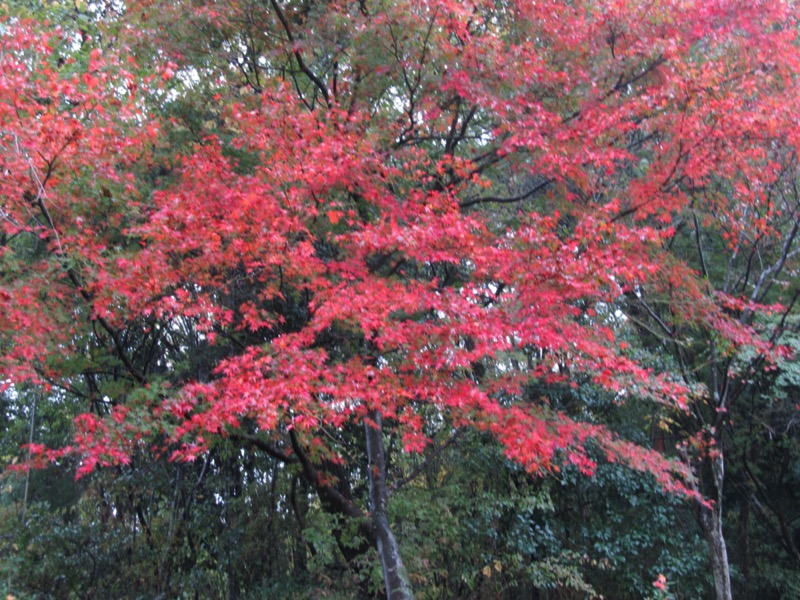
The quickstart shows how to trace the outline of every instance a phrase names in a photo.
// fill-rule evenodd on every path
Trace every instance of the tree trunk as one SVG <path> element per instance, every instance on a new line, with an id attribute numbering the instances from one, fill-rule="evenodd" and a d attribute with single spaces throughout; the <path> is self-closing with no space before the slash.
<path id="1" fill-rule="evenodd" d="M 369 416 L 370 421 L 365 422 L 366 444 L 369 463 L 370 497 L 371 521 L 375 535 L 376 545 L 383 571 L 387 600 L 413 600 L 413 595 L 398 544 L 391 529 L 387 513 L 388 497 L 388 489 L 386 481 L 386 463 L 382 432 L 382 420 L 379 411 L 372 411 Z"/>
<path id="2" fill-rule="evenodd" d="M 709 548 L 716 595 L 716 600 L 732 600 L 730 569 L 726 544 L 723 532 L 722 505 L 722 497 L 724 477 L 724 459 L 721 451 L 718 456 L 711 458 L 713 481 L 716 492 L 715 502 L 712 507 L 700 507 L 700 520 Z"/>
<path id="3" fill-rule="evenodd" d="M 709 545 L 717 600 L 732 600 L 731 581 L 726 543 L 723 535 L 721 513 L 715 506 L 711 509 L 703 509 L 702 519 L 704 532 Z"/>

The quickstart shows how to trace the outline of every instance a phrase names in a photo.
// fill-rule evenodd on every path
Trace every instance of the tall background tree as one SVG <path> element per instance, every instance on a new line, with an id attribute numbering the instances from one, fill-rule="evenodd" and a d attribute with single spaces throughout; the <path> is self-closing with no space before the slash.
<path id="1" fill-rule="evenodd" d="M 725 460 L 736 462 L 742 564 L 751 565 L 749 509 L 762 510 L 791 562 L 797 553 L 791 510 L 794 419 L 787 401 L 778 415 L 768 412 L 792 390 L 792 354 L 781 340 L 792 331 L 796 226 L 797 6 L 792 2 L 454 2 L 180 2 L 19 4 L 2 24 L 0 123 L 1 156 L 0 361 L 9 438 L 28 443 L 20 459 L 44 468 L 9 487 L 28 540 L 7 538 L 8 581 L 21 576 L 32 593 L 124 595 L 106 576 L 110 566 L 127 560 L 129 575 L 155 594 L 290 595 L 314 585 L 389 597 L 514 594 L 560 586 L 584 595 L 619 589 L 603 570 L 620 571 L 628 555 L 641 566 L 624 572 L 638 595 L 665 573 L 692 596 L 704 583 L 691 564 L 697 544 L 676 548 L 632 518 L 624 506 L 641 506 L 667 531 L 686 515 L 663 491 L 692 499 L 707 544 L 717 598 L 731 598 L 732 582 L 725 533 Z M 59 507 L 39 481 L 85 476 L 63 500 L 59 535 L 35 539 Z M 22 565 L 68 542 L 87 554 L 80 570 L 53 559 L 34 572 Z M 464 559 L 445 570 L 444 541 L 463 549 Z M 758 429 L 771 440 L 761 446 L 742 439 L 741 426 Z M 780 476 L 762 462 L 772 451 L 782 457 Z M 758 580 L 743 569 L 742 590 L 757 590 Z M 465 494 L 476 494 L 480 506 L 463 505 Z M 778 428 L 786 444 L 771 443 Z M 687 541 L 698 532 L 683 524 Z"/>

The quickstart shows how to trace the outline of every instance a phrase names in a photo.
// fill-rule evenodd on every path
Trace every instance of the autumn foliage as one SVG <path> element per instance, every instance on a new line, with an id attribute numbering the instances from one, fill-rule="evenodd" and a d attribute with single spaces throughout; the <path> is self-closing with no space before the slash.
<path id="1" fill-rule="evenodd" d="M 652 473 L 668 488 L 692 494 L 687 465 L 626 441 L 591 419 L 563 412 L 529 393 L 531 383 L 593 385 L 611 391 L 619 403 L 650 402 L 681 415 L 703 391 L 678 372 L 653 370 L 628 346 L 625 298 L 657 294 L 688 327 L 712 329 L 724 351 L 747 346 L 768 360 L 778 349 L 739 315 L 780 310 L 712 290 L 702 270 L 670 251 L 678 227 L 692 217 L 721 232 L 730 248 L 746 237 L 774 235 L 768 191 L 799 144 L 797 6 L 789 0 L 739 1 L 630 0 L 467 2 L 416 0 L 393 2 L 136 2 L 97 38 L 19 18 L 5 19 L 0 36 L 0 300 L 0 376 L 4 387 L 36 386 L 57 397 L 77 398 L 86 413 L 75 420 L 75 442 L 66 448 L 31 447 L 41 461 L 77 457 L 79 476 L 100 465 L 125 463 L 136 451 L 155 451 L 183 461 L 198 458 L 218 436 L 246 436 L 290 457 L 303 447 L 318 464 L 346 460 L 329 447 L 323 431 L 368 422 L 378 413 L 410 452 L 420 452 L 435 429 L 470 427 L 493 434 L 509 456 L 534 474 L 572 464 L 591 475 L 598 455 Z M 168 107 L 181 100 L 202 116 L 190 123 Z M 179 355 L 210 356 L 192 368 L 176 369 Z"/>

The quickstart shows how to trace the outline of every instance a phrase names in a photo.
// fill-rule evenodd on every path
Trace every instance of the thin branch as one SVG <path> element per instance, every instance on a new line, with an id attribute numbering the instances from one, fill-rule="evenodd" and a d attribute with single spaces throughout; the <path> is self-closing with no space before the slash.
<path id="1" fill-rule="evenodd" d="M 500 197 L 496 196 L 480 197 L 471 198 L 461 202 L 459 206 L 463 209 L 476 205 L 490 203 L 507 204 L 521 202 L 531 197 L 544 190 L 554 182 L 550 179 L 546 179 L 527 191 L 519 195 L 510 197 Z"/>
<path id="2" fill-rule="evenodd" d="M 697 218 L 695 214 L 692 215 L 694 224 L 695 234 L 695 239 L 696 245 L 698 252 L 702 273 L 707 280 L 709 276 L 704 254 L 702 247 L 702 241 L 700 235 L 700 231 L 699 224 Z"/>
<path id="3" fill-rule="evenodd" d="M 287 464 L 297 463 L 298 459 L 296 457 L 286 453 L 268 442 L 256 436 L 242 433 L 229 433 L 228 436 L 231 440 L 244 443 L 246 445 L 257 449 L 278 460 Z"/>
<path id="4" fill-rule="evenodd" d="M 390 492 L 393 493 L 402 487 L 415 479 L 421 474 L 428 469 L 431 463 L 439 457 L 446 449 L 450 447 L 461 437 L 463 430 L 458 430 L 443 444 L 430 453 L 422 463 L 412 470 L 410 474 L 403 478 L 396 481 L 390 488 Z"/>
<path id="5" fill-rule="evenodd" d="M 294 452 L 297 456 L 306 480 L 317 492 L 321 500 L 333 510 L 358 521 L 359 530 L 365 538 L 374 544 L 375 534 L 369 520 L 362 510 L 350 499 L 346 497 L 338 490 L 329 484 L 326 479 L 316 468 L 305 451 L 294 428 L 289 431 L 290 439 Z"/>
<path id="6" fill-rule="evenodd" d="M 293 47 L 292 51 L 302 72 L 313 82 L 322 95 L 328 108 L 332 108 L 332 104 L 327 86 L 320 79 L 307 65 L 299 48 L 294 47 L 296 40 L 286 17 L 277 0 L 269 0 L 287 36 L 288 40 Z"/>

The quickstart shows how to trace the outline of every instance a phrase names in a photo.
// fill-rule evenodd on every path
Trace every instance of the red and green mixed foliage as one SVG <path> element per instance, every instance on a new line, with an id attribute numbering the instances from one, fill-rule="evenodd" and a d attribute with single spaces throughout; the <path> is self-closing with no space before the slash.
<path id="1" fill-rule="evenodd" d="M 415 453 L 440 429 L 470 427 L 495 435 L 509 456 L 534 474 L 572 464 L 589 475 L 595 468 L 586 444 L 601 449 L 605 457 L 653 474 L 668 488 L 692 494 L 687 466 L 619 438 L 597 422 L 557 411 L 546 398 L 527 394 L 531 382 L 597 385 L 613 392 L 619 404 L 648 401 L 681 413 L 706 392 L 682 373 L 646 369 L 628 343 L 625 300 L 646 294 L 665 299 L 676 323 L 713 332 L 723 355 L 743 346 L 769 358 L 778 350 L 740 315 L 781 310 L 715 290 L 702 270 L 670 251 L 678 227 L 693 218 L 719 233 L 730 250 L 749 238 L 782 240 L 769 190 L 798 148 L 798 8 L 791 0 L 625 0 L 316 2 L 190 2 L 149 0 L 126 7 L 88 3 L 98 31 L 93 35 L 19 17 L 5 18 L 0 35 L 0 300 L 0 376 L 4 387 L 36 386 L 57 398 L 79 398 L 86 412 L 75 420 L 74 442 L 66 448 L 31 447 L 35 461 L 79 459 L 78 475 L 152 449 L 186 461 L 202 455 L 217 436 L 238 436 L 289 458 L 302 448 L 317 466 L 344 461 L 326 441 L 325 432 L 380 418 Z"/>

